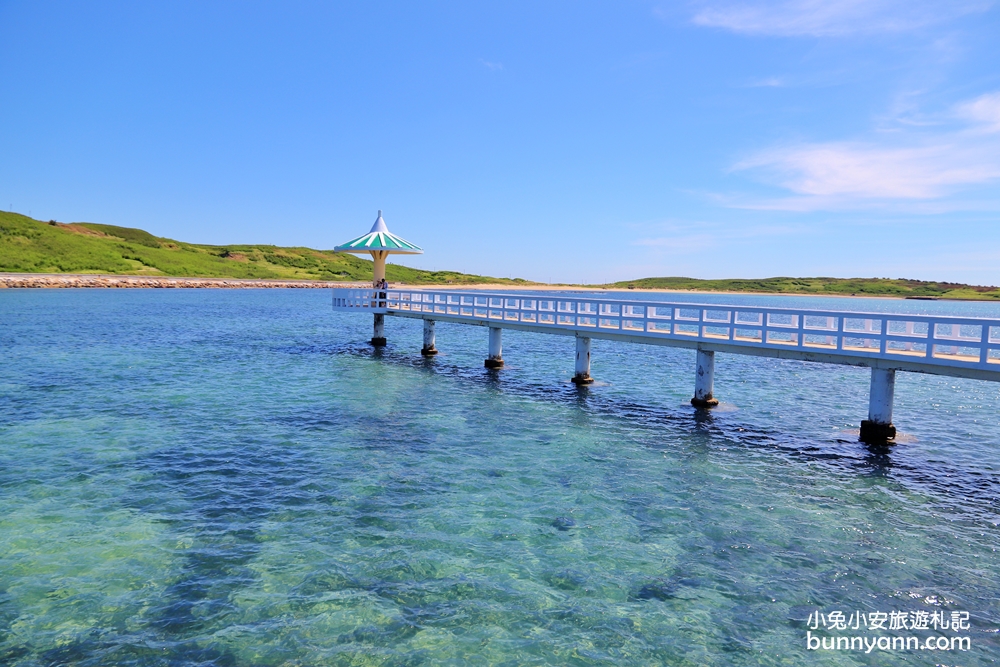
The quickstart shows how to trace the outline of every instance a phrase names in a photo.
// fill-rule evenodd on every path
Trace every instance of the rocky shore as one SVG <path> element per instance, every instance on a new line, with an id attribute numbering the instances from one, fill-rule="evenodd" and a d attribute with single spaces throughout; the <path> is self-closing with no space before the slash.
<path id="1" fill-rule="evenodd" d="M 0 289 L 5 288 L 187 288 L 191 289 L 208 288 L 240 289 L 281 288 L 314 288 L 353 287 L 353 283 L 327 281 L 193 278 L 154 276 L 69 274 L 9 274 L 0 274 Z"/>

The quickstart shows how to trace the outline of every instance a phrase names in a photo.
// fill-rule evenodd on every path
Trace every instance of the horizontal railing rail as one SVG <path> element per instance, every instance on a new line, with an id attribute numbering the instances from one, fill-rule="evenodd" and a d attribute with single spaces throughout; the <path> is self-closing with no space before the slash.
<path id="1" fill-rule="evenodd" d="M 1000 319 L 779 308 L 766 307 L 625 300 L 536 293 L 513 294 L 445 290 L 355 289 L 337 288 L 333 290 L 334 310 L 378 312 L 483 324 L 509 324 L 583 334 L 625 334 L 638 339 L 724 343 L 729 347 L 764 348 L 820 352 L 832 355 L 906 361 L 935 366 L 947 366 L 996 371 L 1000 378 Z"/>

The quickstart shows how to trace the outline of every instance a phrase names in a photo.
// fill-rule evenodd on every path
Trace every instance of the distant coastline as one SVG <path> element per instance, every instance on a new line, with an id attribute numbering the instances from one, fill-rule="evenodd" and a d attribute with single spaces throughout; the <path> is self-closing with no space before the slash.
<path id="1" fill-rule="evenodd" d="M 369 283 L 356 281 L 349 282 L 333 281 L 217 278 L 94 274 L 58 274 L 0 273 L 0 289 L 10 288 L 73 289 L 302 289 L 367 288 Z M 988 299 L 967 299 L 947 297 L 906 296 L 886 294 L 807 293 L 646 288 L 628 290 L 615 286 L 597 286 L 562 284 L 530 284 L 518 285 L 491 283 L 447 285 L 408 284 L 390 283 L 390 289 L 418 289 L 463 290 L 486 292 L 587 292 L 596 293 L 619 292 L 731 295 L 788 296 L 812 297 L 983 301 Z"/>
<path id="2" fill-rule="evenodd" d="M 909 296 L 890 294 L 855 294 L 833 293 L 723 290 L 711 289 L 625 288 L 613 285 L 605 286 L 562 284 L 535 284 L 514 286 L 502 284 L 471 284 L 469 285 L 391 285 L 392 288 L 403 288 L 425 289 L 512 292 L 586 292 L 599 293 L 616 292 L 670 294 L 739 295 L 816 297 L 906 300 L 993 301 L 993 299 L 926 296 Z M 343 287 L 348 285 L 334 284 Z"/>

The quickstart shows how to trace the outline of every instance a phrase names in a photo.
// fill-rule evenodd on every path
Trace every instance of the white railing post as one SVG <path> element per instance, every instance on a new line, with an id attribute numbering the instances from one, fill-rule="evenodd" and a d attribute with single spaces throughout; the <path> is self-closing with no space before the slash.
<path id="1" fill-rule="evenodd" d="M 431 356 L 436 355 L 438 351 L 435 346 L 435 321 L 430 319 L 423 319 L 423 345 L 420 353 L 424 356 Z"/>
<path id="2" fill-rule="evenodd" d="M 989 347 L 990 327 L 987 323 L 982 326 L 982 332 L 979 345 L 980 355 L 979 363 L 985 367 L 988 363 L 988 353 Z"/>
<path id="3" fill-rule="evenodd" d="M 584 385 L 593 383 L 593 379 L 590 374 L 591 348 L 591 337 L 577 336 L 576 340 L 575 373 L 571 381 L 578 385 Z"/>
<path id="4" fill-rule="evenodd" d="M 698 349 L 696 359 L 696 370 L 695 395 L 691 400 L 691 404 L 701 409 L 718 405 L 719 401 L 713 397 L 714 381 L 714 351 Z"/>
<path id="5" fill-rule="evenodd" d="M 504 363 L 502 356 L 502 328 L 498 327 L 489 327 L 489 344 L 488 353 L 489 355 L 484 364 L 486 368 L 497 369 L 503 367 Z"/>

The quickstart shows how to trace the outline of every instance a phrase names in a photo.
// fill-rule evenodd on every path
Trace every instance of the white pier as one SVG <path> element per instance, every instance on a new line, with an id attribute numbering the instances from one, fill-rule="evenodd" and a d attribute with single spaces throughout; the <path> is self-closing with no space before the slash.
<path id="1" fill-rule="evenodd" d="M 872 369 L 869 415 L 862 423 L 861 440 L 875 444 L 893 439 L 892 408 L 896 370 L 1000 382 L 1000 320 L 973 318 L 645 301 L 535 293 L 485 293 L 480 291 L 333 289 L 333 310 L 375 314 L 375 338 L 384 341 L 383 315 L 424 319 L 424 353 L 436 353 L 433 322 L 442 321 L 489 327 L 487 368 L 502 368 L 502 329 L 511 329 L 577 337 L 574 383 L 590 383 L 590 340 L 594 338 L 697 349 L 695 393 L 691 404 L 706 408 L 719 403 L 713 395 L 715 353 L 729 353 L 868 367 Z"/>

